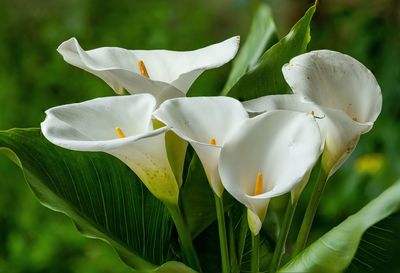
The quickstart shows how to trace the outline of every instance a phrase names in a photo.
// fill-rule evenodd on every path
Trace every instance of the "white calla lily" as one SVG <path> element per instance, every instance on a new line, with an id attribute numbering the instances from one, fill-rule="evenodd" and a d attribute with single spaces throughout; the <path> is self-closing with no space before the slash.
<path id="1" fill-rule="evenodd" d="M 269 201 L 273 197 L 292 191 L 308 174 L 321 153 L 321 138 L 319 128 L 312 115 L 291 111 L 278 110 L 269 112 L 247 120 L 240 126 L 239 130 L 226 141 L 222 149 L 219 162 L 219 171 L 223 185 L 231 195 L 248 208 L 249 227 L 254 235 L 258 234 L 265 216 Z"/>
<path id="2" fill-rule="evenodd" d="M 170 98 L 185 96 L 188 90 L 197 77 L 205 70 L 218 67 L 228 62 L 236 55 L 239 44 L 239 35 L 218 43 L 197 50 L 189 51 L 145 50 L 131 50 L 115 47 L 104 47 L 86 51 L 82 49 L 77 40 L 72 38 L 64 42 L 59 46 L 58 51 L 63 57 L 66 62 L 83 69 L 97 76 L 102 79 L 117 93 L 121 93 L 125 88 L 130 94 L 141 93 L 150 93 L 155 96 L 158 103 Z"/>
<path id="3" fill-rule="evenodd" d="M 312 101 L 322 107 L 324 112 L 332 122 L 329 123 L 326 131 L 331 137 L 331 143 L 328 138 L 326 144 L 328 150 L 323 154 L 322 163 L 325 169 L 332 175 L 348 157 L 354 149 L 361 134 L 368 132 L 372 127 L 374 122 L 381 112 L 382 104 L 382 97 L 381 90 L 373 74 L 362 64 L 355 59 L 347 55 L 341 53 L 328 50 L 317 50 L 296 57 L 291 60 L 289 64 L 285 65 L 282 69 L 285 78 L 294 93 L 304 96 L 308 100 Z"/>
<path id="4" fill-rule="evenodd" d="M 330 176 L 341 166 L 355 148 L 361 134 L 368 132 L 372 127 L 374 122 L 381 111 L 382 99 L 380 88 L 371 72 L 364 66 L 352 57 L 336 52 L 325 50 L 318 50 L 295 57 L 287 64 L 282 69 L 286 80 L 292 89 L 294 95 L 282 95 L 268 96 L 244 102 L 245 109 L 252 113 L 283 109 L 304 112 L 314 114 L 320 127 L 322 139 L 325 146 L 322 161 L 324 167 Z"/>
<path id="5" fill-rule="evenodd" d="M 338 52 L 327 50 L 317 50 L 295 57 L 287 64 L 282 69 L 285 78 L 294 93 L 302 95 L 307 99 L 321 106 L 342 111 L 355 121 L 372 124 L 380 114 L 382 106 L 382 96 L 380 87 L 371 71 L 358 61 L 352 57 Z"/>
<path id="6" fill-rule="evenodd" d="M 248 118 L 248 114 L 239 101 L 228 97 L 193 97 L 191 98 L 178 98 L 169 100 L 161 104 L 159 108 L 153 114 L 156 118 L 170 127 L 179 136 L 187 141 L 193 146 L 203 165 L 207 177 L 214 192 L 221 198 L 223 188 L 218 171 L 218 162 L 221 148 L 225 141 L 231 134 L 235 132 L 242 122 Z"/>
<path id="7" fill-rule="evenodd" d="M 331 175 L 335 172 L 348 157 L 354 149 L 358 141 L 360 135 L 370 130 L 371 124 L 365 124 L 354 121 L 343 112 L 338 110 L 326 108 L 306 100 L 300 95 L 294 94 L 292 95 L 280 95 L 266 96 L 244 102 L 244 107 L 251 113 L 259 113 L 267 111 L 280 110 L 286 110 L 310 113 L 314 115 L 321 131 L 321 145 L 324 150 L 323 157 L 323 161 Z"/>
<path id="8" fill-rule="evenodd" d="M 95 99 L 83 102 L 55 107 L 46 111 L 46 120 L 40 124 L 43 134 L 52 143 L 65 148 L 78 151 L 100 151 L 108 153 L 118 158 L 133 170 L 153 194 L 162 201 L 169 203 L 178 204 L 179 187 L 168 160 L 165 144 L 165 134 L 168 130 L 168 126 L 153 130 L 152 115 L 156 105 L 155 99 L 150 93 L 118 97 L 108 97 Z"/>

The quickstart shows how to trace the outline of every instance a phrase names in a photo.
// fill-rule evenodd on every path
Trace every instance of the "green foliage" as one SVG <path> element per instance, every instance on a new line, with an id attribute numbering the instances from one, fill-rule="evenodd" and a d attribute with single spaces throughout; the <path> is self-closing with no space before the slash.
<path id="1" fill-rule="evenodd" d="M 148 272 L 156 270 L 157 266 L 171 259 L 171 234 L 172 224 L 168 213 L 163 204 L 151 195 L 132 171 L 118 160 L 104 153 L 85 153 L 69 151 L 51 144 L 43 137 L 38 129 L 29 129 L 25 130 L 13 130 L 0 132 L 0 151 L 20 166 L 29 185 L 41 203 L 50 209 L 64 213 L 72 219 L 81 233 L 88 237 L 101 239 L 106 241 L 113 246 L 126 263 L 141 272 Z M 167 266 L 184 267 L 179 264 Z"/>
<path id="2" fill-rule="evenodd" d="M 206 227 L 216 220 L 216 214 L 213 193 L 211 189 L 201 163 L 197 155 L 193 155 L 192 159 L 189 166 L 186 180 L 181 190 L 182 209 L 188 225 L 193 237 L 197 237 Z"/>
<path id="3" fill-rule="evenodd" d="M 182 263 L 174 261 L 170 261 L 165 263 L 151 272 L 154 273 L 173 273 L 171 272 L 178 273 L 195 273 L 197 272 L 193 270 Z"/>
<path id="4" fill-rule="evenodd" d="M 234 86 L 247 71 L 255 66 L 261 56 L 267 48 L 269 48 L 276 39 L 276 29 L 271 10 L 266 4 L 260 3 L 259 7 L 254 15 L 250 30 L 246 40 L 240 48 L 239 52 L 233 61 L 233 65 L 226 83 L 220 95 L 226 95 L 230 89 Z"/>
<path id="5" fill-rule="evenodd" d="M 214 196 L 200 160 L 196 154 L 194 154 L 188 168 L 186 180 L 181 190 L 181 199 L 182 207 L 185 218 L 193 237 L 196 237 L 216 220 L 216 214 Z M 231 207 L 236 201 L 226 191 L 223 193 L 224 207 L 225 211 L 231 208 Z"/>
<path id="6" fill-rule="evenodd" d="M 226 95 L 237 98 L 241 100 L 248 100 L 267 95 L 282 93 L 284 93 L 288 90 L 288 86 L 283 77 L 281 69 L 284 64 L 289 62 L 290 59 L 306 51 L 308 43 L 311 39 L 310 32 L 310 23 L 316 9 L 316 5 L 315 3 L 293 27 L 289 33 L 276 44 L 266 51 L 262 56 L 256 65 L 247 72 L 232 88 Z"/>
<path id="7" fill-rule="evenodd" d="M 335 273 L 342 272 L 348 267 L 356 252 L 361 238 L 363 234 L 367 229 L 383 219 L 394 213 L 400 209 L 400 181 L 392 186 L 358 212 L 348 218 L 343 222 L 324 235 L 308 247 L 282 268 L 280 272 L 320 272 Z"/>

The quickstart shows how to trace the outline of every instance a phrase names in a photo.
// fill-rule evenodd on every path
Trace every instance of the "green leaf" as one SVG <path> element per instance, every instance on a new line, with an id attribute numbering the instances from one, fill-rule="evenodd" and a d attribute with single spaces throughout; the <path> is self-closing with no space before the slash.
<path id="1" fill-rule="evenodd" d="M 194 239 L 198 235 L 208 226 L 214 221 L 216 220 L 216 214 L 213 193 L 209 184 L 207 178 L 200 160 L 195 153 L 189 165 L 186 181 L 181 189 L 181 196 L 183 213 L 192 235 Z"/>
<path id="2" fill-rule="evenodd" d="M 170 261 L 162 265 L 155 270 L 150 272 L 154 273 L 195 273 L 197 272 L 183 264 L 179 262 L 174 261 Z"/>
<path id="3" fill-rule="evenodd" d="M 363 234 L 367 229 L 383 219 L 394 213 L 400 209 L 400 180 L 375 199 L 368 204 L 357 213 L 349 217 L 339 225 L 321 237 L 293 259 L 279 271 L 282 272 L 323 272 L 330 273 L 343 272 L 348 266 L 352 260 L 356 252 Z"/>
<path id="4" fill-rule="evenodd" d="M 262 96 L 281 93 L 285 93 L 289 88 L 283 77 L 281 70 L 282 66 L 294 57 L 305 52 L 308 44 L 311 39 L 310 32 L 310 23 L 316 8 L 316 2 L 312 7 L 308 9 L 304 16 L 296 23 L 288 34 L 277 43 L 266 51 L 260 59 L 258 63 L 245 74 L 232 88 L 226 95 L 242 100 L 247 100 L 257 98 Z"/>
<path id="5" fill-rule="evenodd" d="M 230 74 L 221 94 L 222 95 L 226 95 L 230 89 L 234 86 L 245 73 L 256 64 L 259 58 L 268 47 L 277 40 L 276 33 L 276 28 L 271 11 L 268 5 L 261 3 L 255 13 L 248 36 L 235 59 L 234 59 L 232 68 Z"/>
<path id="6" fill-rule="evenodd" d="M 36 196 L 43 205 L 53 210 L 64 213 L 71 218 L 80 232 L 87 237 L 100 239 L 109 243 L 118 253 L 124 262 L 139 272 L 172 272 L 164 270 L 173 265 L 180 270 L 175 272 L 193 272 L 183 264 L 176 262 L 159 267 L 157 266 L 171 259 L 171 238 L 172 222 L 167 210 L 161 202 L 153 197 L 132 171 L 116 158 L 104 153 L 75 152 L 60 148 L 48 142 L 41 134 L 39 129 L 15 129 L 7 131 L 0 131 L 0 151 L 18 165 L 22 170 L 26 180 Z"/>
<path id="7" fill-rule="evenodd" d="M 196 154 L 194 154 L 188 168 L 186 180 L 181 190 L 181 203 L 184 216 L 193 238 L 196 237 L 216 220 L 216 213 L 215 202 L 212 190 L 208 182 L 208 180 L 200 160 Z M 228 211 L 236 201 L 228 192 L 224 191 L 223 196 L 224 206 L 224 210 Z"/>

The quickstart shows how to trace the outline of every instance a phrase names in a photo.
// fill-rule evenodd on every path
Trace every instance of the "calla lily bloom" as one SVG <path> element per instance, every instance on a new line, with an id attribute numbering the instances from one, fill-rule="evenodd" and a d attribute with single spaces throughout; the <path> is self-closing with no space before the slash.
<path id="1" fill-rule="evenodd" d="M 259 233 L 264 219 L 270 199 L 294 190 L 313 167 L 321 152 L 321 138 L 319 128 L 312 115 L 291 111 L 278 110 L 262 114 L 245 121 L 236 132 L 227 139 L 221 151 L 219 163 L 219 171 L 224 188 L 236 199 L 248 208 L 248 216 L 249 226 L 254 236 Z"/>
<path id="2" fill-rule="evenodd" d="M 178 98 L 169 100 L 161 104 L 159 108 L 153 114 L 156 118 L 170 127 L 179 136 L 191 144 L 202 162 L 207 177 L 214 192 L 220 197 L 222 196 L 223 188 L 218 171 L 218 162 L 221 148 L 227 137 L 234 133 L 241 123 L 248 118 L 248 114 L 239 101 L 228 97 L 193 97 L 189 98 Z"/>
<path id="3" fill-rule="evenodd" d="M 179 187 L 168 160 L 165 144 L 165 135 L 169 128 L 165 127 L 153 130 L 152 115 L 156 105 L 155 98 L 149 94 L 139 94 L 127 96 L 99 98 L 83 102 L 55 107 L 46 111 L 46 120 L 40 124 L 43 134 L 52 143 L 67 149 L 79 151 L 100 151 L 108 153 L 118 158 L 133 170 L 153 194 L 162 201 L 169 203 L 177 204 L 178 200 Z"/>
<path id="4" fill-rule="evenodd" d="M 372 127 L 374 122 L 380 113 L 382 105 L 382 97 L 380 88 L 373 74 L 362 64 L 350 56 L 329 50 L 317 50 L 295 57 L 287 64 L 282 69 L 285 78 L 295 95 L 280 95 L 263 97 L 245 102 L 245 108 L 250 112 L 260 112 L 278 109 L 284 109 L 305 112 L 314 114 L 321 129 L 322 140 L 325 145 L 322 161 L 324 167 L 330 176 L 340 167 L 353 151 L 361 135 L 369 131 Z"/>
<path id="5" fill-rule="evenodd" d="M 228 62 L 236 55 L 239 44 L 239 35 L 226 40 L 220 43 L 192 51 L 144 50 L 130 50 L 114 47 L 104 47 L 86 51 L 82 49 L 77 40 L 72 38 L 62 43 L 57 50 L 63 57 L 66 62 L 83 69 L 97 76 L 105 81 L 116 93 L 121 94 L 125 88 L 130 94 L 141 93 L 150 93 L 155 96 L 158 103 L 170 98 L 185 96 L 190 87 L 197 77 L 205 70 L 218 67 Z"/>

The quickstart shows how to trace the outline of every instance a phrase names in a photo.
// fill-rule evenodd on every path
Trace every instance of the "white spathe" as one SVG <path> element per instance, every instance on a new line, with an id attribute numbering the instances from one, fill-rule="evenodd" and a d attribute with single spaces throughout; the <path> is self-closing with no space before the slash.
<path id="1" fill-rule="evenodd" d="M 322 143 L 325 147 L 322 160 L 322 164 L 330 176 L 344 163 L 354 149 L 361 135 L 369 131 L 372 127 L 381 110 L 382 104 L 382 97 L 380 88 L 373 74 L 359 62 L 350 56 L 337 52 L 326 50 L 318 50 L 301 55 L 294 58 L 282 68 L 283 73 L 286 80 L 294 93 L 294 95 L 279 95 L 263 97 L 245 102 L 244 106 L 250 112 L 256 113 L 280 109 L 284 109 L 309 113 L 313 112 L 321 129 Z"/>
<path id="2" fill-rule="evenodd" d="M 218 162 L 221 148 L 225 142 L 226 138 L 235 132 L 242 122 L 248 119 L 248 114 L 239 101 L 228 97 L 192 97 L 190 98 L 177 98 L 169 100 L 161 104 L 159 108 L 153 113 L 154 117 L 161 121 L 171 128 L 176 134 L 191 144 L 199 157 L 201 161 L 208 179 L 213 190 L 220 198 L 222 194 L 223 188 L 218 171 Z M 215 144 L 211 144 L 211 139 L 215 140 Z"/>
<path id="3" fill-rule="evenodd" d="M 165 144 L 165 134 L 168 130 L 168 126 L 153 130 L 152 115 L 156 105 L 156 99 L 151 94 L 139 94 L 137 95 L 99 98 L 83 102 L 55 107 L 46 111 L 46 119 L 41 124 L 41 129 L 45 137 L 54 144 L 71 150 L 82 151 L 100 151 L 108 153 L 118 158 L 133 170 L 153 194 L 162 201 L 176 204 L 178 200 L 179 188 L 168 160 Z M 125 138 L 119 138 L 116 132 L 116 128 L 120 128 L 125 135 Z"/>
<path id="4" fill-rule="evenodd" d="M 63 57 L 66 62 L 83 69 L 97 76 L 105 81 L 115 92 L 121 94 L 125 88 L 130 94 L 141 93 L 150 93 L 155 96 L 158 103 L 170 98 L 185 96 L 188 90 L 197 77 L 205 70 L 218 67 L 230 61 L 236 55 L 239 45 L 239 36 L 235 36 L 222 42 L 199 49 L 190 51 L 148 50 L 131 50 L 115 47 L 103 47 L 85 51 L 80 46 L 76 38 L 72 38 L 62 43 L 57 50 Z M 138 65 L 138 61 L 143 61 L 150 78 L 141 75 Z"/>
<path id="5" fill-rule="evenodd" d="M 350 56 L 338 52 L 327 50 L 317 50 L 295 57 L 287 64 L 283 66 L 282 70 L 285 78 L 294 93 L 302 95 L 307 99 L 321 106 L 342 111 L 355 120 L 362 123 L 368 123 L 372 124 L 380 114 L 382 106 L 382 96 L 380 87 L 371 71 L 358 61 Z"/>
<path id="6" fill-rule="evenodd" d="M 295 94 L 291 95 L 278 95 L 266 96 L 244 102 L 244 107 L 251 113 L 257 113 L 276 110 L 288 110 L 306 113 L 313 113 L 319 126 L 321 133 L 321 148 L 324 149 L 323 157 L 323 161 L 331 176 L 335 172 L 348 157 L 355 147 L 361 134 L 370 130 L 371 124 L 363 124 L 355 121 L 343 112 L 338 110 L 325 108 L 314 103 L 304 100 L 303 96 Z"/>
<path id="7" fill-rule="evenodd" d="M 232 196 L 247 207 L 249 211 L 248 215 L 249 227 L 254 235 L 258 234 L 265 216 L 269 201 L 273 197 L 284 194 L 293 190 L 309 172 L 317 160 L 321 152 L 321 138 L 319 128 L 312 115 L 292 111 L 278 110 L 262 114 L 245 121 L 236 132 L 227 139 L 221 151 L 219 162 L 219 172 L 224 187 Z M 257 176 L 260 172 L 263 177 L 261 193 L 255 193 Z"/>

